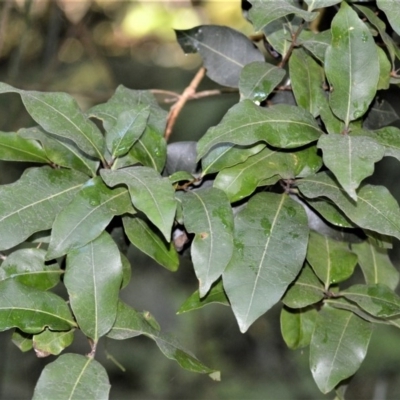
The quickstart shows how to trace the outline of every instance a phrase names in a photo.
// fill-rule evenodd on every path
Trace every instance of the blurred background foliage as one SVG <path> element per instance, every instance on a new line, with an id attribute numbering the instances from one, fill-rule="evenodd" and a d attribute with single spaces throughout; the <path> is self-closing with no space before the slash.
<path id="1" fill-rule="evenodd" d="M 197 55 L 185 56 L 176 42 L 173 29 L 184 29 L 203 24 L 227 25 L 248 34 L 252 34 L 252 26 L 242 17 L 240 0 L 130 0 L 3 0 L 0 4 L 0 80 L 24 89 L 47 91 L 66 91 L 75 97 L 83 109 L 107 100 L 119 84 L 135 89 L 153 89 L 182 92 L 202 64 Z M 174 334 L 208 366 L 222 370 L 222 381 L 217 383 L 204 376 L 184 371 L 161 354 L 152 341 L 140 337 L 121 342 L 104 339 L 96 355 L 110 373 L 112 399 L 171 399 L 244 400 L 319 399 L 323 397 L 314 383 L 308 368 L 308 351 L 291 351 L 286 348 L 279 331 L 279 307 L 273 309 L 255 323 L 245 335 L 241 335 L 229 307 L 210 306 L 194 312 L 177 316 L 176 311 L 197 285 L 188 254 L 183 254 L 179 272 L 173 273 L 165 270 L 131 246 L 126 249 L 133 268 L 131 284 L 122 292 L 123 299 L 137 309 L 150 311 L 160 323 L 163 329 Z M 400 399 L 400 358 L 399 333 L 392 327 L 379 327 L 373 337 L 367 358 L 358 374 L 354 377 L 348 390 L 348 399 Z M 0 399 L 28 399 L 44 365 L 54 358 L 38 359 L 33 352 L 22 354 L 11 342 L 11 332 L 0 333 Z M 197 140 L 211 126 L 217 123 L 229 107 L 238 101 L 238 94 L 232 93 L 189 102 L 180 115 L 170 141 Z M 0 95 L 0 130 L 12 131 L 34 124 L 22 107 L 19 95 Z M 4 184 L 16 180 L 22 170 L 21 164 L 0 163 L 0 182 Z M 388 184 L 400 195 L 397 177 L 398 162 L 392 161 L 384 174 L 375 178 Z M 72 350 L 86 354 L 89 348 L 84 337 L 75 340 Z M 164 108 L 169 109 L 169 96 L 160 92 L 156 96 Z M 212 89 L 218 86 L 204 78 L 199 90 Z"/>

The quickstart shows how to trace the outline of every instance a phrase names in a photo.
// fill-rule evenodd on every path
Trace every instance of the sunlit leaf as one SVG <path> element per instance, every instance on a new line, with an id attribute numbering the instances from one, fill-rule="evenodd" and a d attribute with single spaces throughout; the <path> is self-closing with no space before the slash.
<path id="1" fill-rule="evenodd" d="M 48 354 L 57 355 L 61 353 L 65 348 L 72 344 L 74 337 L 74 330 L 63 332 L 55 332 L 47 329 L 42 332 L 33 336 L 33 346 L 37 354 Z"/>

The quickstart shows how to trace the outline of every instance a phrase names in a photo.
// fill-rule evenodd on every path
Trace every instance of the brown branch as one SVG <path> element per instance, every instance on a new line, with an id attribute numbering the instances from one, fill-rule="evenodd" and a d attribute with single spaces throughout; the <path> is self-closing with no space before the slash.
<path id="1" fill-rule="evenodd" d="M 293 51 L 293 50 L 297 45 L 296 41 L 302 30 L 304 26 L 304 19 L 302 22 L 295 33 L 292 36 L 292 41 L 290 46 L 286 54 L 279 64 L 278 63 L 278 67 L 282 68 L 285 66 Z"/>
<path id="2" fill-rule="evenodd" d="M 180 112 L 189 98 L 194 95 L 198 86 L 205 75 L 206 70 L 203 66 L 197 73 L 189 85 L 184 91 L 177 102 L 171 108 L 167 120 L 167 125 L 164 136 L 167 142 L 172 132 L 175 123 Z"/>

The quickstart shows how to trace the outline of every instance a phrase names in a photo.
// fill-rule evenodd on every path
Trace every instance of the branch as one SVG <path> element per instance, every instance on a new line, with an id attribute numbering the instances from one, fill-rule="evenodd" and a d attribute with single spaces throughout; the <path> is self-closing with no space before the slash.
<path id="1" fill-rule="evenodd" d="M 302 22 L 295 33 L 295 34 L 292 35 L 292 41 L 290 46 L 286 54 L 282 60 L 278 65 L 278 67 L 283 68 L 286 64 L 291 55 L 291 54 L 293 50 L 297 45 L 296 41 L 302 30 L 304 26 L 304 19 Z"/>

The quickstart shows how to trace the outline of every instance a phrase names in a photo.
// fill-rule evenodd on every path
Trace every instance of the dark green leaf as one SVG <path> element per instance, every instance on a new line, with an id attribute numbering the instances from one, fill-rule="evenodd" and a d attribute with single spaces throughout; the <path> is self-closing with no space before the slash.
<path id="1" fill-rule="evenodd" d="M 96 239 L 83 247 L 68 253 L 64 282 L 69 294 L 71 307 L 82 332 L 96 343 L 100 337 L 106 334 L 113 326 L 117 313 L 118 295 L 122 280 L 122 267 L 120 255 L 118 248 L 110 236 L 105 232 Z"/>
<path id="2" fill-rule="evenodd" d="M 327 132 L 330 134 L 337 134 L 341 133 L 345 131 L 345 127 L 344 122 L 334 115 L 328 101 L 327 97 L 324 96 L 320 98 L 320 116 Z"/>
<path id="3" fill-rule="evenodd" d="M 76 354 L 64 354 L 57 358 L 57 360 L 47 365 L 42 372 L 35 388 L 33 396 L 33 400 L 79 400 L 86 399 L 107 400 L 111 386 L 105 369 L 101 364 L 92 358 Z"/>
<path id="4" fill-rule="evenodd" d="M 27 169 L 17 182 L 0 187 L 0 197 L 2 200 L 0 204 L 0 236 L 2 239 L 0 245 L 0 250 L 8 249 L 22 242 L 31 235 L 36 232 L 51 228 L 53 222 L 56 216 L 70 201 L 81 187 L 87 176 L 76 171 L 68 170 L 52 169 L 49 167 Z"/>
<path id="5" fill-rule="evenodd" d="M 33 343 L 32 336 L 31 334 L 27 334 L 23 332 L 18 329 L 14 329 L 16 330 L 13 332 L 11 340 L 22 352 L 26 352 L 32 349 L 33 347 Z"/>
<path id="6" fill-rule="evenodd" d="M 400 35 L 400 5 L 397 0 L 377 0 L 377 5 L 386 15 L 391 26 L 395 32 L 399 35 Z"/>
<path id="7" fill-rule="evenodd" d="M 241 331 L 245 332 L 253 322 L 275 304 L 282 296 L 291 282 L 295 279 L 301 268 L 305 257 L 308 238 L 307 216 L 303 207 L 288 196 L 271 193 L 260 193 L 251 198 L 246 207 L 235 216 L 235 246 L 234 253 L 223 275 L 224 288 L 230 301 Z"/>
<path id="8" fill-rule="evenodd" d="M 65 348 L 72 344 L 74 337 L 74 330 L 63 332 L 56 332 L 46 329 L 40 333 L 33 336 L 33 346 L 38 357 L 40 354 L 51 355 L 57 355 L 61 353 Z"/>
<path id="9" fill-rule="evenodd" d="M 134 206 L 145 214 L 153 224 L 159 228 L 168 242 L 170 241 L 172 227 L 176 211 L 176 204 L 174 191 L 172 186 L 169 182 L 168 178 L 162 178 L 154 169 L 139 166 L 137 167 L 131 167 L 120 170 L 112 171 L 104 169 L 100 171 L 103 179 L 107 185 L 112 187 L 121 184 L 127 185 Z"/>
<path id="10" fill-rule="evenodd" d="M 240 145 L 251 145 L 259 141 L 263 141 L 275 147 L 282 148 L 292 148 L 299 147 L 317 140 L 322 133 L 312 115 L 301 108 L 282 104 L 266 108 L 259 107 L 249 100 L 244 100 L 230 109 L 219 124 L 215 127 L 209 129 L 206 134 L 202 137 L 198 143 L 198 157 L 200 158 L 206 154 L 214 145 L 221 143 L 232 143 Z"/>
<path id="11" fill-rule="evenodd" d="M 27 333 L 38 333 L 48 326 L 51 329 L 60 331 L 69 330 L 76 325 L 66 302 L 60 297 L 52 293 L 43 291 L 23 285 L 11 279 L 0 281 L 0 330 L 3 331 L 11 328 L 16 327 Z"/>
<path id="12" fill-rule="evenodd" d="M 185 181 L 192 181 L 195 179 L 194 176 L 189 173 L 185 171 L 178 171 L 167 177 L 172 184 Z"/>
<path id="13" fill-rule="evenodd" d="M 374 132 L 374 137 L 376 141 L 385 147 L 385 156 L 389 156 L 394 157 L 400 161 L 400 129 L 395 127 L 388 126 L 375 131 Z"/>
<path id="14" fill-rule="evenodd" d="M 315 33 L 308 31 L 302 31 L 299 37 L 298 42 L 320 61 L 324 62 L 326 50 L 331 43 L 332 35 L 330 30 L 326 30 L 326 31 Z"/>
<path id="15" fill-rule="evenodd" d="M 207 75 L 216 82 L 222 85 L 232 87 L 238 87 L 240 74 L 242 69 L 245 65 L 255 61 L 265 61 L 262 54 L 245 35 L 237 31 L 227 27 L 210 25 L 202 25 L 186 30 L 175 30 L 178 42 L 185 53 L 199 53 L 203 60 L 204 65 L 207 70 Z"/>
<path id="16" fill-rule="evenodd" d="M 367 115 L 366 119 L 364 120 L 363 127 L 365 129 L 371 130 L 386 127 L 399 119 L 399 115 L 397 113 L 388 101 L 375 99 L 375 100 Z"/>
<path id="17" fill-rule="evenodd" d="M 315 381 L 319 389 L 324 393 L 330 392 L 341 381 L 351 376 L 357 371 L 365 357 L 372 332 L 372 325 L 368 322 L 360 318 L 351 312 L 332 308 L 325 305 L 318 314 L 315 327 L 310 346 L 310 368 Z"/>

